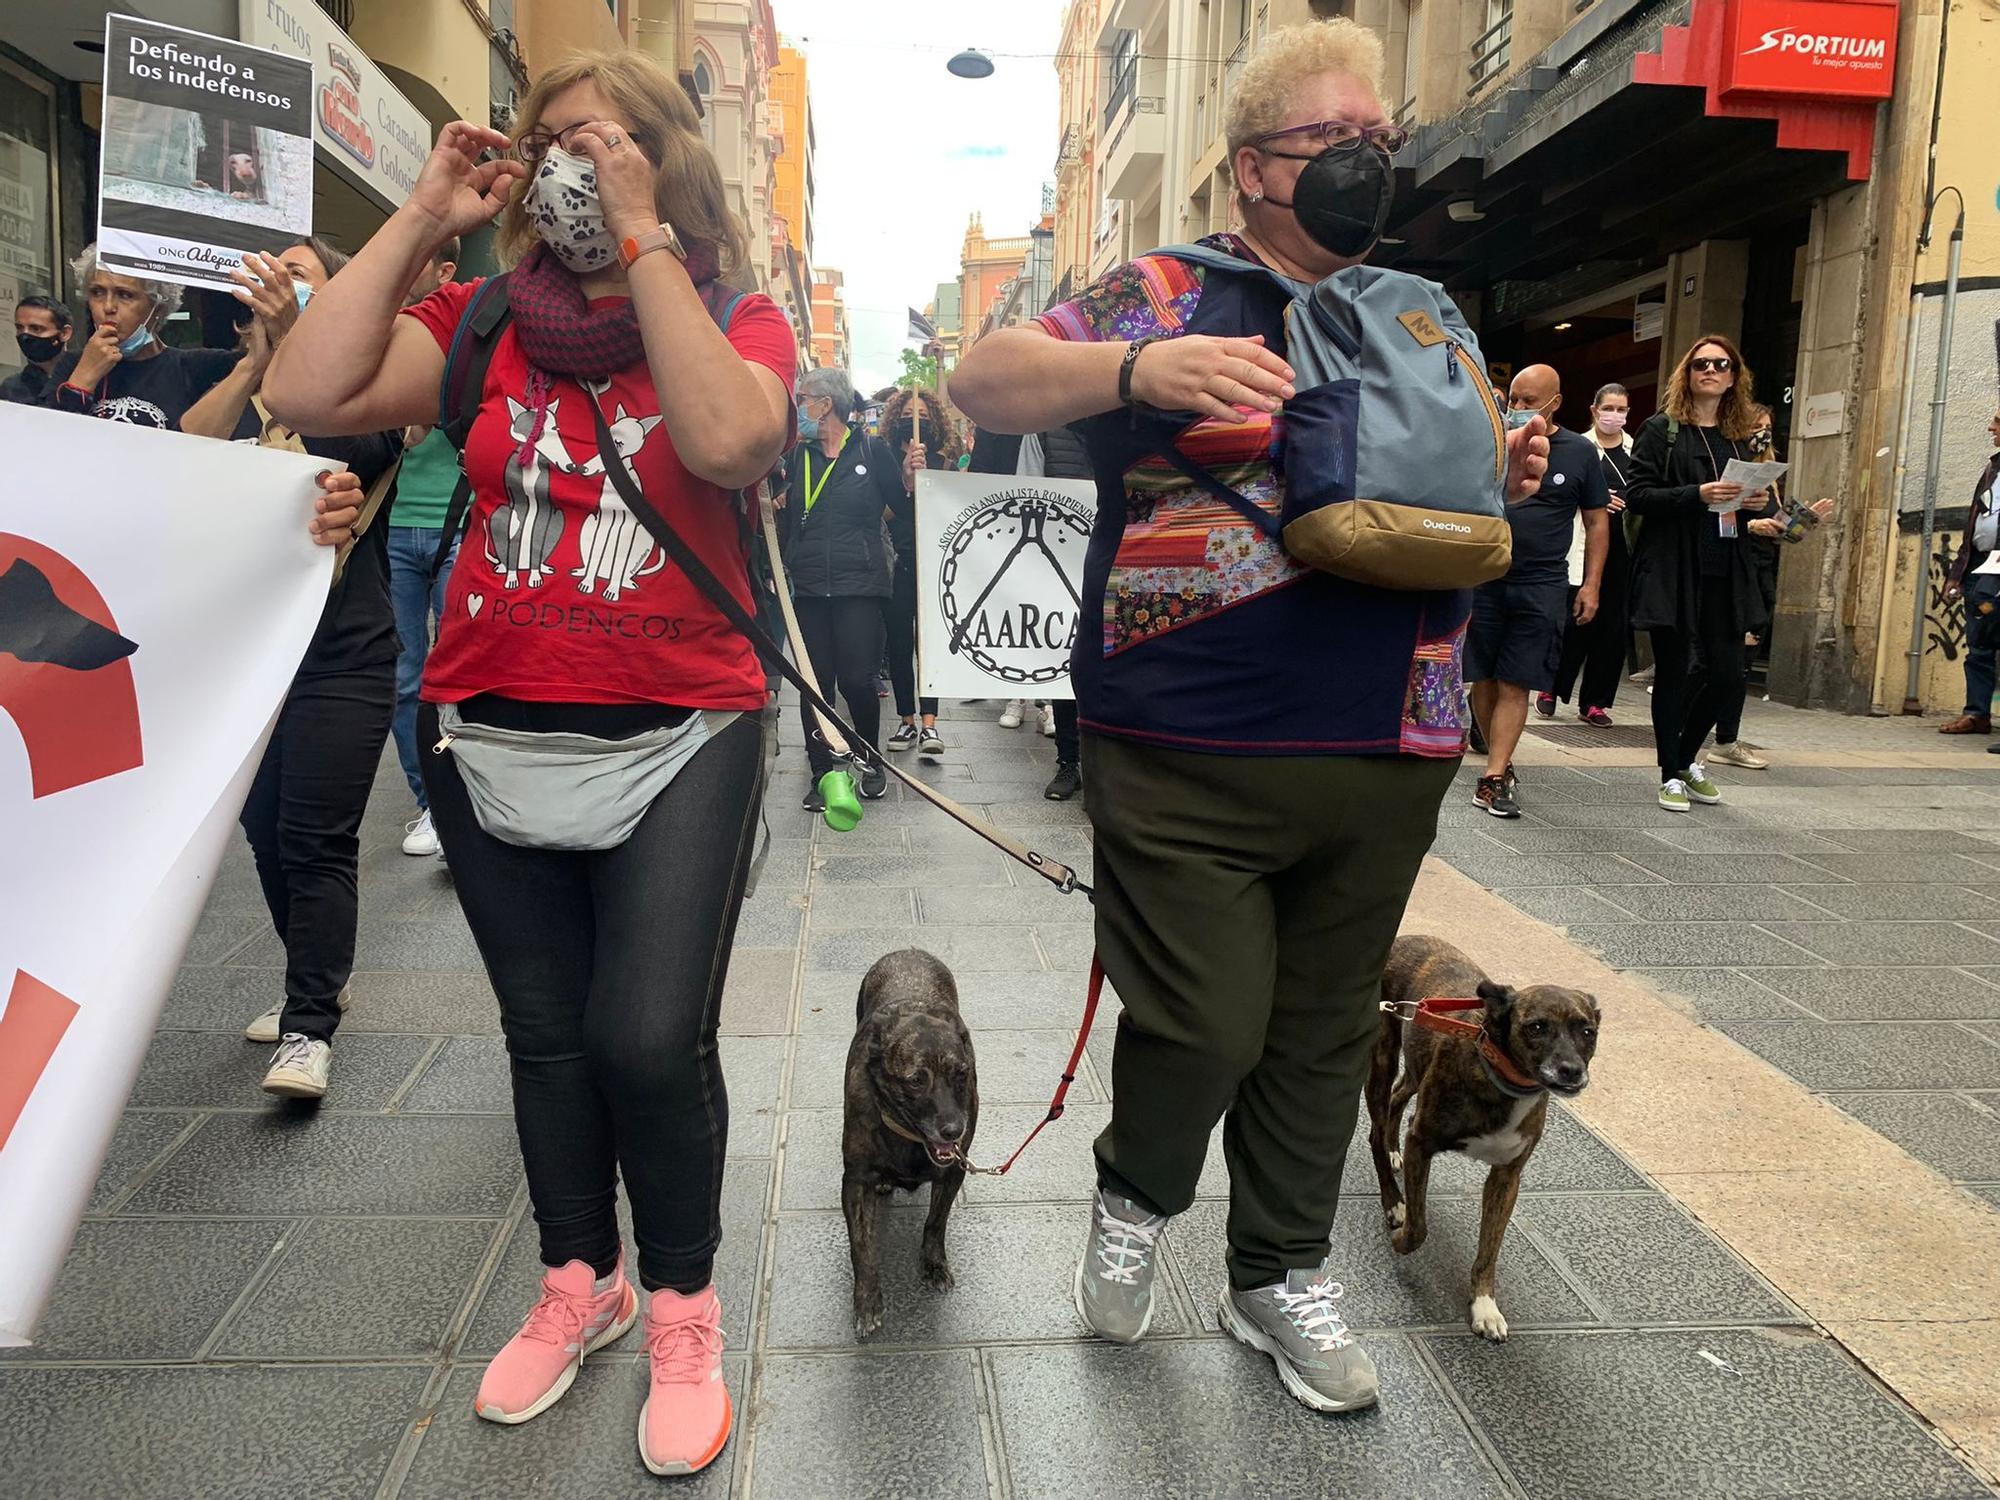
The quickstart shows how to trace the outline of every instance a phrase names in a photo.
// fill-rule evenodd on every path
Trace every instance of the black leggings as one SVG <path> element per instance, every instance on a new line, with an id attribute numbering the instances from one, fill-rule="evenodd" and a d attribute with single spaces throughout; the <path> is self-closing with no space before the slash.
<path id="1" fill-rule="evenodd" d="M 527 849 L 503 843 L 482 831 L 450 754 L 422 756 L 430 806 L 464 912 L 497 995 L 512 1070 L 515 1118 L 545 1265 L 583 1260 L 605 1275 L 620 1254 L 614 1190 L 622 1173 L 631 1207 L 642 1286 L 690 1294 L 709 1284 L 720 1235 L 720 1202 L 729 1109 L 717 1048 L 719 1010 L 761 802 L 760 726 L 755 712 L 740 717 L 688 762 L 621 847 L 594 853 Z M 420 744 L 438 739 L 436 708 L 427 702 L 420 711 Z"/>
<path id="2" fill-rule="evenodd" d="M 394 659 L 344 672 L 301 675 L 291 685 L 239 818 L 251 848 L 266 904 L 286 953 L 285 1002 L 280 1030 L 330 1042 L 341 1017 L 337 997 L 351 976 L 357 935 L 358 899 L 358 835 L 396 704 L 395 663 Z"/>
<path id="3" fill-rule="evenodd" d="M 914 574 L 899 569 L 895 575 L 893 597 L 882 601 L 889 671 L 897 715 L 907 719 L 919 713 L 934 718 L 939 710 L 939 700 L 934 697 L 917 698 L 915 666 L 917 639 L 917 588 Z"/>
<path id="4" fill-rule="evenodd" d="M 1747 671 L 1743 631 L 1737 627 L 1731 581 L 1725 578 L 1702 578 L 1698 612 L 1698 631 L 1692 642 L 1678 630 L 1654 629 L 1649 632 L 1656 664 L 1652 698 L 1652 716 L 1662 779 L 1677 777 L 1697 759 L 1710 730 L 1716 731 L 1718 743 L 1733 743 L 1740 731 Z"/>
<path id="5" fill-rule="evenodd" d="M 880 707 L 875 688 L 875 673 L 882 657 L 885 601 L 878 596 L 799 597 L 794 600 L 799 625 L 820 691 L 837 707 L 844 698 L 850 724 L 869 745 L 879 744 Z M 833 756 L 815 726 L 808 740 L 808 753 L 813 776 L 820 777 L 833 768 Z M 809 711 L 806 723 L 817 725 Z"/>

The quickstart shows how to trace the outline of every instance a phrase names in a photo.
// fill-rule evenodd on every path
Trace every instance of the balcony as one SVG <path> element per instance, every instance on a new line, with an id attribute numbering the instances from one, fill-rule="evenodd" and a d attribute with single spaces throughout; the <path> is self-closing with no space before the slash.
<path id="1" fill-rule="evenodd" d="M 1130 96 L 1112 131 L 1106 150 L 1105 192 L 1108 199 L 1140 201 L 1160 185 L 1166 139 L 1164 99 L 1159 96 Z"/>
<path id="2" fill-rule="evenodd" d="M 1471 49 L 1471 62 L 1467 70 L 1471 80 L 1467 95 L 1476 94 L 1490 82 L 1506 73 L 1510 62 L 1513 9 L 1510 2 L 1494 23 L 1473 42 Z"/>
<path id="3" fill-rule="evenodd" d="M 1072 124 L 1063 131 L 1056 163 L 1056 172 L 1059 179 L 1065 178 L 1082 164 L 1083 156 L 1083 142 L 1081 128 Z"/>

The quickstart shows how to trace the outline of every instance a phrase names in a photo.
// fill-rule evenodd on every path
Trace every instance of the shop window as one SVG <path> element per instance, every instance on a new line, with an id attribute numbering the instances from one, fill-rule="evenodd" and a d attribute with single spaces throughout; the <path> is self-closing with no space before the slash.
<path id="1" fill-rule="evenodd" d="M 52 184 L 55 143 L 54 94 L 51 85 L 0 58 L 0 321 L 0 327 L 11 328 L 12 311 L 19 297 L 32 294 L 62 295 L 57 265 L 58 222 Z M 0 348 L 0 375 L 11 374 L 21 363 L 11 337 Z"/>

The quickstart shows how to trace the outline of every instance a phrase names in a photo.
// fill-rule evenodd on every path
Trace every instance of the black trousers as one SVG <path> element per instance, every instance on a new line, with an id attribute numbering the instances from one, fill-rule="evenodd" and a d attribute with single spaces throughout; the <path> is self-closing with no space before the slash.
<path id="1" fill-rule="evenodd" d="M 1714 730 L 1719 743 L 1730 743 L 1738 737 L 1744 703 L 1747 666 L 1743 632 L 1736 627 L 1731 580 L 1702 578 L 1695 637 L 1676 630 L 1654 629 L 1648 632 L 1656 661 L 1651 710 L 1662 779 L 1678 776 L 1696 760 L 1709 731 Z"/>
<path id="2" fill-rule="evenodd" d="M 925 716 L 936 717 L 940 701 L 934 697 L 916 698 L 917 588 L 914 573 L 899 568 L 894 576 L 892 597 L 882 601 L 889 671 L 897 715 L 907 719 L 920 712 Z"/>
<path id="3" fill-rule="evenodd" d="M 240 815 L 273 925 L 286 951 L 285 1004 L 279 1030 L 329 1042 L 341 1019 L 337 997 L 352 975 L 358 918 L 358 835 L 396 704 L 396 662 L 392 659 L 347 672 L 300 675 L 291 686 Z"/>
<path id="4" fill-rule="evenodd" d="M 820 691 L 838 707 L 844 699 L 849 723 L 869 745 L 879 744 L 880 706 L 873 679 L 883 652 L 884 600 L 878 596 L 797 597 L 794 602 L 800 628 Z M 807 741 L 812 774 L 817 778 L 833 768 L 833 755 L 815 726 Z M 807 724 L 817 724 L 808 710 Z"/>
<path id="5" fill-rule="evenodd" d="M 1080 765 L 1081 753 L 1078 710 L 1074 699 L 1052 700 L 1058 763 Z"/>
<path id="6" fill-rule="evenodd" d="M 1570 609 L 1555 691 L 1564 702 L 1571 702 L 1581 676 L 1580 709 L 1608 709 L 1615 701 L 1618 686 L 1624 672 L 1629 636 L 1629 561 L 1623 543 L 1619 518 L 1612 519 L 1613 543 L 1602 575 L 1598 612 L 1589 625 L 1577 625 L 1574 614 L 1576 588 L 1569 590 Z"/>
<path id="7" fill-rule="evenodd" d="M 620 1253 L 614 1191 L 621 1174 L 630 1200 L 642 1285 L 690 1294 L 709 1284 L 720 1235 L 720 1200 L 729 1108 L 717 1046 L 720 1006 L 761 803 L 760 728 L 755 713 L 741 716 L 684 767 L 622 846 L 602 852 L 519 849 L 482 831 L 450 754 L 423 756 L 430 805 L 462 905 L 499 1002 L 513 1079 L 514 1111 L 544 1263 L 555 1267 L 580 1258 L 606 1274 Z M 436 742 L 437 710 L 426 703 L 419 714 L 422 743 Z"/>

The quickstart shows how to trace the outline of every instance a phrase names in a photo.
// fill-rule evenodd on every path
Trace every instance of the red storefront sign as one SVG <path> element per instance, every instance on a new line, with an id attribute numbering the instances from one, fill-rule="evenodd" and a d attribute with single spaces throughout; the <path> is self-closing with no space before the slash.
<path id="1" fill-rule="evenodd" d="M 1889 97 L 1893 90 L 1898 13 L 1894 0 L 1731 0 L 1726 28 L 1720 95 L 1745 93 L 1875 100 Z"/>

